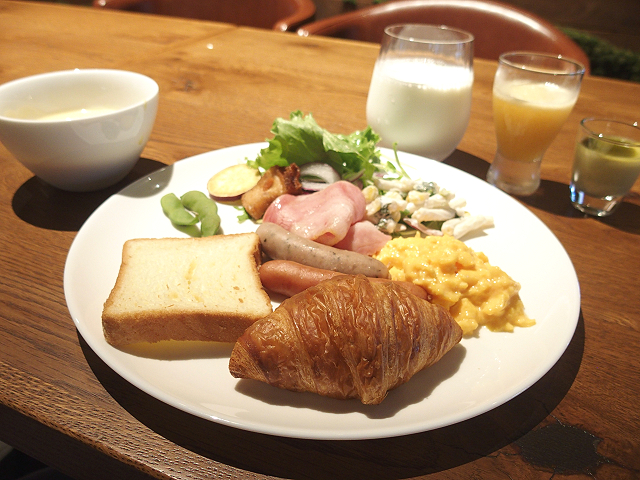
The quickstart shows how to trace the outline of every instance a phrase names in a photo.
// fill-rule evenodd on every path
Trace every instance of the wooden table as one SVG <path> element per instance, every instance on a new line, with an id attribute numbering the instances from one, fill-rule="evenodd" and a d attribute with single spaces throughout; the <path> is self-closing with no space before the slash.
<path id="1" fill-rule="evenodd" d="M 109 67 L 134 70 L 153 77 L 161 86 L 159 113 L 152 137 L 133 173 L 117 187 L 93 194 L 67 194 L 45 186 L 0 146 L 0 242 L 0 439 L 76 478 L 321 478 L 476 478 L 547 479 L 563 473 L 574 478 L 631 479 L 640 477 L 640 385 L 637 378 L 640 367 L 640 221 L 639 182 L 634 187 L 634 195 L 611 218 L 600 220 L 580 215 L 569 203 L 568 186 L 574 138 L 580 118 L 597 115 L 637 120 L 640 113 L 640 85 L 586 77 L 575 110 L 545 157 L 542 168 L 543 183 L 537 194 L 522 201 L 557 235 L 571 257 L 581 283 L 582 303 L 578 328 L 566 352 L 549 373 L 521 395 L 483 415 L 446 428 L 398 438 L 361 441 L 321 441 L 289 439 L 246 432 L 196 418 L 164 404 L 132 386 L 104 364 L 78 334 L 68 312 L 63 291 L 63 270 L 68 249 L 83 221 L 105 199 L 127 183 L 166 164 L 212 149 L 265 140 L 273 119 L 298 109 L 313 113 L 320 124 L 333 131 L 346 133 L 365 126 L 365 100 L 378 46 L 241 28 L 228 25 L 94 10 L 83 7 L 0 1 L 0 82 L 42 72 L 72 68 Z M 448 162 L 483 178 L 496 148 L 490 106 L 494 62 L 476 60 L 472 118 L 465 138 Z"/>

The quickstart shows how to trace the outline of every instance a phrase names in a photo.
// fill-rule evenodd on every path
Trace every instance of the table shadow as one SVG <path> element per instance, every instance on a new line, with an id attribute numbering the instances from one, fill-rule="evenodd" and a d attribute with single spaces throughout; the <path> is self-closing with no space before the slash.
<path id="1" fill-rule="evenodd" d="M 265 383 L 247 379 L 241 379 L 236 386 L 236 390 L 243 395 L 251 397 L 257 401 L 266 404 L 290 407 L 334 414 L 358 413 L 372 419 L 380 419 L 391 418 L 399 412 L 411 405 L 419 403 L 428 398 L 437 386 L 445 380 L 456 374 L 466 355 L 466 349 L 459 343 L 434 365 L 415 374 L 412 378 L 411 384 L 405 384 L 390 392 L 383 402 L 377 406 L 363 405 L 359 400 L 353 399 L 347 401 L 323 397 L 313 393 L 295 393 L 273 387 Z"/>
<path id="2" fill-rule="evenodd" d="M 490 164 L 490 163 L 478 157 L 460 150 L 455 150 L 452 154 L 443 161 L 443 163 L 464 171 L 485 181 Z"/>
<path id="3" fill-rule="evenodd" d="M 50 230 L 65 231 L 78 231 L 83 224 L 96 208 L 111 196 L 137 180 L 144 177 L 157 170 L 166 166 L 160 162 L 141 157 L 132 170 L 123 180 L 108 188 L 94 192 L 67 192 L 54 187 L 34 176 L 21 185 L 15 193 L 12 200 L 12 207 L 15 214 L 22 220 L 34 226 Z"/>
<path id="4" fill-rule="evenodd" d="M 80 343 L 86 358 L 95 375 L 110 395 L 128 412 L 153 431 L 180 446 L 205 458 L 254 473 L 294 479 L 310 478 L 319 480 L 341 478 L 390 480 L 425 475 L 450 469 L 490 455 L 515 442 L 531 431 L 547 418 L 568 392 L 578 372 L 583 357 L 585 336 L 584 321 L 581 314 L 574 334 L 565 352 L 551 370 L 532 386 L 508 402 L 472 419 L 432 431 L 385 439 L 346 441 L 303 440 L 259 434 L 230 427 L 199 418 L 162 403 L 129 383 L 112 370 L 93 352 L 79 334 Z"/>
<path id="5" fill-rule="evenodd" d="M 569 185 L 542 179 L 540 187 L 533 195 L 526 197 L 515 197 L 528 206 L 542 210 L 558 216 L 574 218 L 594 219 L 613 228 L 633 234 L 640 234 L 640 195 L 633 192 L 627 196 L 614 213 L 607 217 L 596 217 L 585 214 L 577 210 L 572 204 L 570 200 Z"/>
<path id="6" fill-rule="evenodd" d="M 525 197 L 513 196 L 526 205 L 561 217 L 574 218 L 594 219 L 616 229 L 637 235 L 640 234 L 640 195 L 634 192 L 628 195 L 614 213 L 607 217 L 595 217 L 587 215 L 579 211 L 571 204 L 568 184 L 543 179 L 539 188 L 533 195 Z M 455 150 L 443 163 L 447 164 L 464 171 L 485 181 L 490 164 L 486 161 L 460 150 Z"/>

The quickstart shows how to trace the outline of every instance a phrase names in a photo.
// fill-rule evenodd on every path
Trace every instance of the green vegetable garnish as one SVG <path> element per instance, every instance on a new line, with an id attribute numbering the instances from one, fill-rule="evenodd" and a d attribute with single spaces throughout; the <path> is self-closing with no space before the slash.
<path id="1" fill-rule="evenodd" d="M 395 164 L 390 161 L 387 161 L 384 167 L 385 174 L 385 178 L 390 179 L 396 179 L 405 178 L 410 179 L 410 177 L 403 167 L 398 156 L 397 147 L 397 142 L 393 144 L 393 148 Z"/>
<path id="2" fill-rule="evenodd" d="M 184 206 L 179 198 L 174 193 L 164 195 L 161 199 L 161 205 L 164 213 L 174 225 L 183 226 L 187 226 L 194 225 L 198 222 L 198 218 L 188 211 Z"/>
<path id="3" fill-rule="evenodd" d="M 241 212 L 239 216 L 237 218 L 240 224 L 244 222 L 252 219 L 252 218 L 246 211 L 243 206 L 234 206 L 234 208 L 240 212 Z"/>
<path id="4" fill-rule="evenodd" d="M 215 235 L 220 227 L 220 218 L 217 212 L 217 203 L 203 193 L 198 191 L 191 191 L 186 193 L 180 199 L 173 193 L 165 194 L 161 199 L 161 204 L 163 211 L 175 227 L 193 237 Z M 198 229 L 196 225 L 200 221 L 200 228 Z"/>
<path id="5" fill-rule="evenodd" d="M 196 212 L 200 221 L 200 228 L 203 237 L 215 235 L 220 225 L 221 220 L 218 214 L 217 204 L 213 200 L 203 193 L 199 191 L 191 191 L 184 194 L 181 198 L 182 203 L 184 207 L 192 211 Z"/>
<path id="6" fill-rule="evenodd" d="M 357 131 L 348 135 L 334 134 L 320 127 L 310 113 L 305 116 L 299 110 L 291 113 L 289 120 L 278 118 L 274 121 L 271 131 L 274 135 L 274 139 L 268 140 L 269 146 L 263 149 L 255 160 L 248 161 L 249 165 L 262 170 L 267 170 L 274 166 L 287 166 L 295 162 L 298 166 L 313 162 L 320 162 L 328 164 L 334 168 L 343 179 L 348 180 L 361 179 L 365 185 L 371 182 L 374 172 L 383 171 L 384 167 L 380 161 L 380 153 L 376 146 L 380 137 L 369 127 L 362 131 Z"/>

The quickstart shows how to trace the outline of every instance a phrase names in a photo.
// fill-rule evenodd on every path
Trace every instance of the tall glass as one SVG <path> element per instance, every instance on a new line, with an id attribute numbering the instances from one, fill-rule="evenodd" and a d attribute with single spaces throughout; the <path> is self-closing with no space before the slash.
<path id="1" fill-rule="evenodd" d="M 501 54 L 493 86 L 493 112 L 497 141 L 497 152 L 486 177 L 490 183 L 507 192 L 518 195 L 531 195 L 538 189 L 540 182 L 540 166 L 544 153 L 555 138 L 568 117 L 578 97 L 583 76 L 585 71 L 584 66 L 574 61 L 551 55 L 522 52 Z"/>
<path id="2" fill-rule="evenodd" d="M 406 24 L 386 27 L 379 55 L 374 68 L 367 101 L 367 122 L 381 137 L 380 146 L 392 147 L 397 142 L 398 149 L 441 161 L 453 152 L 462 138 L 469 122 L 473 79 L 473 35 L 463 31 L 441 26 Z"/>

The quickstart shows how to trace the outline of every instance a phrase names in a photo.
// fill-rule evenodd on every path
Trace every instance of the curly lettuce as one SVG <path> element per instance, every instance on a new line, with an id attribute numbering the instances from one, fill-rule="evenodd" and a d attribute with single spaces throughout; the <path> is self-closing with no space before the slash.
<path id="1" fill-rule="evenodd" d="M 318 125 L 311 114 L 303 115 L 301 111 L 293 111 L 288 119 L 278 118 L 274 121 L 271 131 L 275 137 L 268 140 L 269 146 L 263 149 L 255 160 L 247 161 L 250 165 L 263 171 L 275 166 L 287 166 L 295 162 L 298 166 L 313 162 L 326 163 L 333 167 L 343 179 L 350 181 L 360 178 L 364 184 L 370 183 L 375 172 L 384 170 L 380 157 L 380 152 L 376 146 L 380 138 L 370 127 L 347 135 L 331 133 Z"/>

